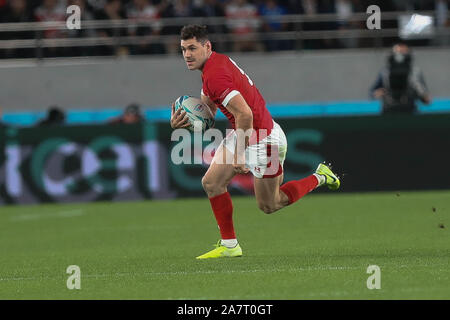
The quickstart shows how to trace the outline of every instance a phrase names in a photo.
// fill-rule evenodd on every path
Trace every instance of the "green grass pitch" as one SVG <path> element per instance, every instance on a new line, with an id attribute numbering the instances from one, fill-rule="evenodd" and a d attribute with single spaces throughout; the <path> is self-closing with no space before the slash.
<path id="1" fill-rule="evenodd" d="M 145 201 L 141 202 L 24 206 L 9 206 L 0 208 L 0 299 L 275 299 L 450 299 L 450 191 L 435 192 L 335 193 L 310 194 L 291 206 L 271 215 L 260 213 L 253 197 L 233 197 L 236 232 L 244 252 L 244 257 L 228 259 L 195 260 L 196 256 L 210 250 L 220 236 L 207 199 L 182 199 L 171 201 Z M 78 265 L 81 271 L 81 290 L 69 290 L 65 284 L 69 275 L 65 272 L 69 265 Z M 367 285 L 368 265 L 378 265 L 381 271 L 381 289 L 368 290 Z"/>

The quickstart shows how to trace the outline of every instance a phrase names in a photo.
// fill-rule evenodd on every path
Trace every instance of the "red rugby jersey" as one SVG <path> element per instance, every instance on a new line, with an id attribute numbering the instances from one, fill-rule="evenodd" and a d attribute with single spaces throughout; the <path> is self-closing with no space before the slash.
<path id="1" fill-rule="evenodd" d="M 202 73 L 202 94 L 209 97 L 229 120 L 233 128 L 236 129 L 234 116 L 228 111 L 226 107 L 229 101 L 235 96 L 240 93 L 248 104 L 253 114 L 253 127 L 255 130 L 262 129 L 266 129 L 269 136 L 273 125 L 273 120 L 268 110 L 264 99 L 252 81 L 245 73 L 232 59 L 225 55 L 213 51 L 211 55 L 205 63 Z"/>

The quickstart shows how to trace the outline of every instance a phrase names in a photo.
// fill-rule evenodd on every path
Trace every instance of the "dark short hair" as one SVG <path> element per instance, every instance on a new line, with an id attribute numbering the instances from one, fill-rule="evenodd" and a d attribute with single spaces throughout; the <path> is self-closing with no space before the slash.
<path id="1" fill-rule="evenodd" d="M 403 40 L 399 40 L 395 42 L 392 46 L 392 48 L 395 46 L 399 45 L 400 46 L 405 46 L 410 47 L 408 42 L 407 42 Z"/>
<path id="2" fill-rule="evenodd" d="M 133 103 L 129 105 L 125 108 L 125 109 L 124 113 L 127 114 L 140 115 L 140 106 L 138 104 L 134 103 Z"/>
<path id="3" fill-rule="evenodd" d="M 65 119 L 65 113 L 60 107 L 56 105 L 53 105 L 49 107 L 48 111 L 47 118 L 53 121 L 64 121 Z"/>
<path id="4" fill-rule="evenodd" d="M 183 40 L 187 40 L 191 39 L 196 38 L 196 40 L 204 44 L 204 42 L 208 40 L 208 33 L 207 28 L 206 26 L 196 25 L 185 25 L 181 30 L 181 39 Z"/>

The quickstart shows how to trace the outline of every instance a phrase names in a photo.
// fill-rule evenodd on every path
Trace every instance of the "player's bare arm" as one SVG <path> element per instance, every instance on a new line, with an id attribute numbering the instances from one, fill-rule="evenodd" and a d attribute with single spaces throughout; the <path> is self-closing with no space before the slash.
<path id="1" fill-rule="evenodd" d="M 208 97 L 202 94 L 201 93 L 201 98 L 202 102 L 208 106 L 212 113 L 214 117 L 215 117 L 217 110 L 218 109 L 215 103 Z"/>
<path id="2" fill-rule="evenodd" d="M 249 141 L 250 135 L 247 133 L 251 133 L 253 128 L 253 114 L 250 108 L 240 93 L 231 99 L 227 104 L 227 108 L 233 115 L 235 119 L 236 123 L 236 127 L 237 141 L 235 154 L 234 161 L 233 165 L 236 173 L 246 173 L 250 170 L 245 167 L 245 149 L 249 145 Z"/>

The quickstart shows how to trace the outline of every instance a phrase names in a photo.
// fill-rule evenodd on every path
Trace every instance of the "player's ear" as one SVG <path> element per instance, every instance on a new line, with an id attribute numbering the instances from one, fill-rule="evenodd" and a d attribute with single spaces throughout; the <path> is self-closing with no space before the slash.
<path id="1" fill-rule="evenodd" d="M 211 40 L 207 40 L 205 44 L 207 49 L 212 50 L 212 45 L 210 41 Z"/>

